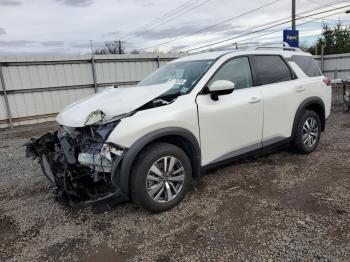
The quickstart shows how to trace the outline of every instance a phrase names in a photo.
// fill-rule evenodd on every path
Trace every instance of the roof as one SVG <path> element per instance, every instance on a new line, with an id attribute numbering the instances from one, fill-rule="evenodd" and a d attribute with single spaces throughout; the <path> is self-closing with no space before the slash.
<path id="1" fill-rule="evenodd" d="M 237 56 L 242 55 L 264 54 L 273 54 L 282 55 L 285 57 L 290 57 L 294 55 L 312 56 L 311 55 L 311 54 L 301 51 L 290 51 L 275 49 L 259 49 L 257 50 L 253 49 L 250 49 L 246 50 L 230 50 L 218 51 L 202 53 L 199 54 L 189 55 L 172 61 L 175 62 L 181 62 L 199 60 L 214 60 L 219 58 L 222 56 L 229 54 L 235 53 Z"/>

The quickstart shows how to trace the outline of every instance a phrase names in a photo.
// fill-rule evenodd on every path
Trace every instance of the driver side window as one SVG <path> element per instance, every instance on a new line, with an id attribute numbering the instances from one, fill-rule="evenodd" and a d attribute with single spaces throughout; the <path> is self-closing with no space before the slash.
<path id="1" fill-rule="evenodd" d="M 247 88 L 253 86 L 251 71 L 249 61 L 247 57 L 239 57 L 241 58 L 236 58 L 228 61 L 216 72 L 214 76 L 211 80 L 209 84 L 209 85 L 218 80 L 227 80 L 233 82 L 235 85 L 235 90 L 240 89 Z"/>

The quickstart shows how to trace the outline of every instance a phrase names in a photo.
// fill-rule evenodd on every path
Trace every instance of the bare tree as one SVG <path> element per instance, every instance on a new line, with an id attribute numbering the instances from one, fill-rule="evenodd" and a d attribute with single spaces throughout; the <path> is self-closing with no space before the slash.
<path id="1" fill-rule="evenodd" d="M 125 42 L 120 41 L 122 40 L 119 40 L 115 41 L 111 41 L 105 42 L 105 47 L 102 47 L 104 48 L 94 50 L 94 54 L 125 54 L 125 49 L 124 44 Z"/>

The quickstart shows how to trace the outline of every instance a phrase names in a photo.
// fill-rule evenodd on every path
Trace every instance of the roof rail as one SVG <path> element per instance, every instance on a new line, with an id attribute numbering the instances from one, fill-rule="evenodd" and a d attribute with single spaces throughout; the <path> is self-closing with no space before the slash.
<path id="1" fill-rule="evenodd" d="M 254 47 L 252 47 L 252 50 L 257 50 L 266 49 L 264 50 L 268 49 L 272 50 L 276 49 L 279 50 L 281 49 L 285 51 L 303 51 L 300 48 L 290 47 L 288 43 L 284 42 L 283 42 L 282 46 L 276 46 L 270 45 L 272 46 L 265 45 L 261 45 Z"/>
<path id="2" fill-rule="evenodd" d="M 264 45 L 265 44 L 262 45 L 257 42 L 249 42 L 241 43 L 237 42 L 239 43 L 234 43 L 223 46 L 216 47 L 199 51 L 198 52 L 194 52 L 194 54 L 201 53 L 216 51 L 236 51 L 257 50 L 274 50 L 295 51 L 303 51 L 299 48 L 290 47 L 288 43 L 284 42 L 283 42 L 281 46 L 281 42 L 275 43 L 271 43 Z"/>

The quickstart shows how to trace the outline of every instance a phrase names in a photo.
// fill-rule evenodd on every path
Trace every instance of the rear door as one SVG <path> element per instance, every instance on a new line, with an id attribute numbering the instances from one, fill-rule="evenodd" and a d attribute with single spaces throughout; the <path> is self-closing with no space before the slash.
<path id="1" fill-rule="evenodd" d="M 254 80 L 256 85 L 260 87 L 264 103 L 264 112 L 263 137 L 263 146 L 266 146 L 284 139 L 291 136 L 292 129 L 295 113 L 302 100 L 303 100 L 305 88 L 282 56 L 278 55 L 254 55 L 252 58 L 253 62 Z"/>
<path id="2" fill-rule="evenodd" d="M 322 98 L 325 105 L 325 115 L 327 118 L 330 112 L 331 104 L 331 87 L 324 84 L 324 78 L 318 65 L 311 55 L 306 54 L 304 55 L 292 55 L 290 63 L 291 65 L 296 68 L 296 72 L 298 74 L 299 78 L 303 80 L 303 84 L 302 85 L 305 89 L 304 93 L 305 97 L 312 97 L 314 96 Z M 298 69 L 301 73 L 297 72 Z"/>
<path id="3" fill-rule="evenodd" d="M 212 77 L 208 84 L 212 83 L 217 80 L 227 80 L 235 83 L 235 88 L 233 92 L 229 94 L 219 96 L 217 101 L 212 100 L 210 94 L 201 94 L 197 96 L 197 101 L 199 121 L 202 159 L 202 164 L 204 165 L 223 160 L 236 156 L 261 147 L 263 116 L 263 103 L 261 93 L 259 87 L 253 87 L 252 77 L 250 63 L 248 57 L 244 56 L 231 59 L 223 64 Z"/>

